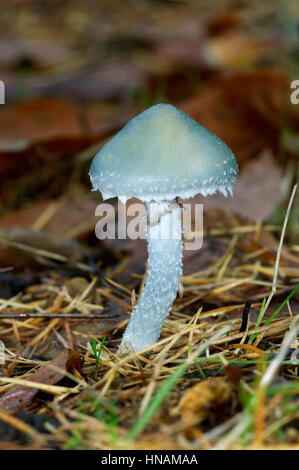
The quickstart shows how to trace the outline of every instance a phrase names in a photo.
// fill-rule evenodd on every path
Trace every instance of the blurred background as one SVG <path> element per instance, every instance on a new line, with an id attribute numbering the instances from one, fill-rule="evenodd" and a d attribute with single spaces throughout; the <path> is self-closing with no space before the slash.
<path id="1" fill-rule="evenodd" d="M 205 224 L 218 224 L 238 223 L 242 220 L 281 226 L 290 193 L 298 174 L 298 159 L 299 105 L 290 103 L 291 81 L 299 78 L 299 58 L 298 35 L 299 4 L 294 0 L 247 1 L 243 0 L 76 0 L 11 0 L 1 2 L 0 31 L 0 79 L 4 82 L 6 104 L 0 106 L 0 268 L 17 271 L 56 265 L 57 259 L 46 259 L 22 248 L 17 243 L 54 252 L 71 260 L 93 259 L 94 266 L 113 262 L 118 255 L 111 251 L 106 261 L 103 255 L 104 245 L 94 237 L 94 210 L 100 199 L 100 193 L 91 193 L 88 171 L 91 160 L 99 148 L 130 119 L 147 107 L 158 102 L 168 102 L 182 109 L 224 140 L 235 153 L 240 169 L 234 200 L 216 196 L 205 199 Z M 298 196 L 287 232 L 292 251 L 298 252 Z M 120 242 L 112 247 L 117 250 L 123 246 Z"/>

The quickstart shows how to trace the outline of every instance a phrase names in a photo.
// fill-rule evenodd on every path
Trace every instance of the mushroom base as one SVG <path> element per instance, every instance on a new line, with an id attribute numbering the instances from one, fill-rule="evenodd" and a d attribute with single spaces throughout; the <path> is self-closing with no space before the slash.
<path id="1" fill-rule="evenodd" d="M 137 305 L 133 311 L 131 317 L 129 324 L 124 334 L 121 344 L 122 350 L 138 351 L 152 345 L 157 342 L 163 324 L 170 311 L 176 296 L 182 270 L 182 253 L 183 249 L 181 219 L 181 208 L 173 202 L 162 201 L 164 202 L 152 202 L 147 204 L 148 218 L 147 236 L 148 244 L 148 263 L 147 280 L 144 289 Z"/>

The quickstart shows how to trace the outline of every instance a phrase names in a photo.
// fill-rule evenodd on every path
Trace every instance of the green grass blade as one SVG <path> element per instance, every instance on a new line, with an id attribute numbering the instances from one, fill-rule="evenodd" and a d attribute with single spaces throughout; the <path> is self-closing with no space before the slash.
<path id="1" fill-rule="evenodd" d="M 136 438 L 143 430 L 150 421 L 156 412 L 163 403 L 171 391 L 174 387 L 177 381 L 183 376 L 185 372 L 188 367 L 188 363 L 183 363 L 176 371 L 176 372 L 168 377 L 156 393 L 148 406 L 140 417 L 130 430 L 127 436 L 127 440 L 132 440 Z"/>
<path id="2" fill-rule="evenodd" d="M 95 380 L 98 380 L 98 373 L 100 356 L 104 345 L 105 340 L 107 335 L 105 335 L 102 340 L 99 349 L 98 353 L 97 350 L 97 343 L 95 339 L 92 340 L 91 345 L 96 361 L 95 374 Z"/>
<path id="3" fill-rule="evenodd" d="M 259 312 L 257 320 L 255 326 L 255 328 L 258 328 L 260 324 L 263 317 L 264 309 L 266 302 L 266 298 L 264 298 Z M 256 333 L 252 335 L 248 343 L 248 344 L 252 344 L 254 340 L 255 340 L 259 333 Z"/>
<path id="4" fill-rule="evenodd" d="M 272 316 L 267 319 L 265 323 L 265 326 L 269 325 L 286 304 L 297 291 L 299 288 L 299 284 L 297 284 L 297 285 L 289 295 L 277 309 L 272 315 Z"/>

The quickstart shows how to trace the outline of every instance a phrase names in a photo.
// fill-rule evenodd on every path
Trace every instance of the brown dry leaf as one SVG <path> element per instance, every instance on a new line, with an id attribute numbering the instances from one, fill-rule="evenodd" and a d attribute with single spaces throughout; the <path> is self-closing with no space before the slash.
<path id="1" fill-rule="evenodd" d="M 279 199 L 283 177 L 281 168 L 277 164 L 272 154 L 268 151 L 263 151 L 257 159 L 247 162 L 243 167 L 234 189 L 234 198 L 228 200 L 229 206 L 233 211 L 240 213 L 243 217 L 248 217 L 256 221 L 265 221 L 273 212 L 279 202 Z"/>
<path id="2" fill-rule="evenodd" d="M 65 285 L 69 295 L 74 298 L 80 295 L 87 289 L 88 285 L 88 284 L 87 280 L 81 277 L 74 277 L 66 280 Z"/>
<path id="3" fill-rule="evenodd" d="M 199 383 L 188 389 L 180 400 L 177 410 L 180 413 L 182 421 L 187 428 L 191 426 L 191 429 L 188 429 L 188 436 L 192 431 L 196 432 L 193 426 L 197 426 L 201 427 L 202 423 L 206 427 L 210 427 L 225 419 L 231 408 L 231 404 L 233 393 L 231 386 L 221 377 L 210 378 Z"/>
<path id="4" fill-rule="evenodd" d="M 218 37 L 208 39 L 204 44 L 203 49 L 203 54 L 206 59 L 207 63 L 215 67 L 228 68 L 231 70 L 239 70 L 246 69 L 255 65 L 265 52 L 265 46 L 255 39 L 239 31 L 231 31 Z"/>
<path id="5" fill-rule="evenodd" d="M 43 384 L 53 385 L 60 381 L 64 376 L 63 371 L 71 371 L 74 369 L 80 369 L 83 364 L 83 360 L 79 353 L 72 350 L 64 350 L 53 360 L 28 377 L 26 377 L 26 380 Z M 15 413 L 29 404 L 37 393 L 39 389 L 19 385 L 15 385 L 0 398 L 0 408 L 10 412 Z"/>
<path id="6" fill-rule="evenodd" d="M 289 98 L 289 81 L 286 76 L 271 69 L 266 69 L 248 74 L 237 74 L 210 81 L 196 96 L 180 105 L 181 109 L 225 141 L 235 154 L 239 164 L 258 154 L 266 148 L 277 150 L 280 131 L 289 116 L 293 114 Z"/>
<path id="7" fill-rule="evenodd" d="M 0 109 L 0 177 L 4 177 L 25 175 L 27 171 L 36 169 L 35 179 L 39 179 L 46 168 L 53 169 L 53 163 L 66 156 L 73 155 L 101 139 L 98 135 L 94 134 L 88 125 L 87 116 L 75 105 L 68 101 L 52 98 L 41 98 L 30 101 L 5 106 L 5 109 Z"/>
<path id="8" fill-rule="evenodd" d="M 281 168 L 277 165 L 271 151 L 264 150 L 256 159 L 246 162 L 241 168 L 237 182 L 234 187 L 234 197 L 225 197 L 218 193 L 212 196 L 204 197 L 198 194 L 193 200 L 193 202 L 204 204 L 204 210 L 206 211 L 213 207 L 223 207 L 226 211 L 230 210 L 241 215 L 243 217 L 248 218 L 253 221 L 265 221 L 275 210 L 280 201 L 280 197 L 282 186 L 283 176 Z"/>
<path id="9" fill-rule="evenodd" d="M 252 66 L 262 57 L 265 52 L 265 46 L 260 42 L 241 32 L 235 31 L 230 31 L 219 37 L 204 38 L 201 33 L 196 38 L 185 39 L 179 42 L 174 40 L 165 42 L 156 46 L 156 51 L 157 57 L 161 62 L 164 58 L 164 69 L 168 64 L 168 70 L 181 64 L 188 65 L 226 69 L 237 70 L 247 69 Z"/>
<path id="10" fill-rule="evenodd" d="M 199 424 L 204 421 L 212 424 L 226 413 L 230 407 L 233 393 L 231 386 L 221 377 L 206 379 L 187 390 L 181 399 L 178 406 L 178 410 L 185 425 Z"/>
<path id="11" fill-rule="evenodd" d="M 23 150 L 35 142 L 51 140 L 58 137 L 70 137 L 77 138 L 83 135 L 79 117 L 78 109 L 70 102 L 58 99 L 45 97 L 26 102 L 9 105 L 0 111 L 0 130 L 1 134 L 0 147 L 1 151 L 14 151 Z"/>
<path id="12" fill-rule="evenodd" d="M 29 266 L 36 269 L 42 265 L 55 266 L 55 263 L 67 262 L 70 263 L 75 263 L 80 261 L 87 252 L 79 243 L 74 240 L 68 240 L 52 233 L 38 231 L 26 228 L 14 227 L 0 232 L 0 266 L 13 266 L 15 270 L 21 270 Z"/>
<path id="13" fill-rule="evenodd" d="M 236 11 L 232 10 L 226 10 L 212 15 L 207 22 L 206 28 L 209 36 L 216 36 L 222 35 L 225 33 L 239 29 L 241 24 L 241 19 L 239 15 Z"/>
<path id="14" fill-rule="evenodd" d="M 6 229 L 15 226 L 26 228 L 34 228 L 37 230 L 43 230 L 54 234 L 67 236 L 67 238 L 78 238 L 87 234 L 94 230 L 95 225 L 98 219 L 94 216 L 96 208 L 99 202 L 89 193 L 81 191 L 77 191 L 72 195 L 59 200 L 51 200 L 43 202 L 37 202 L 15 211 L 3 215 L 0 220 L 0 230 Z"/>

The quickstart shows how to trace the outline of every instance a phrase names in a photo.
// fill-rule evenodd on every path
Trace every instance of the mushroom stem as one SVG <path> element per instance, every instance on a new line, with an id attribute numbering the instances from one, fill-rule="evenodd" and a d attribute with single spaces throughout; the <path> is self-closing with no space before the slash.
<path id="1" fill-rule="evenodd" d="M 162 326 L 171 309 L 172 305 L 175 300 L 182 271 L 182 253 L 183 249 L 181 219 L 181 208 L 173 202 L 163 201 L 161 202 L 151 202 L 147 204 L 148 218 L 147 232 L 148 248 L 148 263 L 147 280 L 144 289 L 137 305 L 132 313 L 130 321 L 122 340 L 121 347 L 128 350 L 137 351 L 145 348 L 153 344 L 158 340 Z"/>

